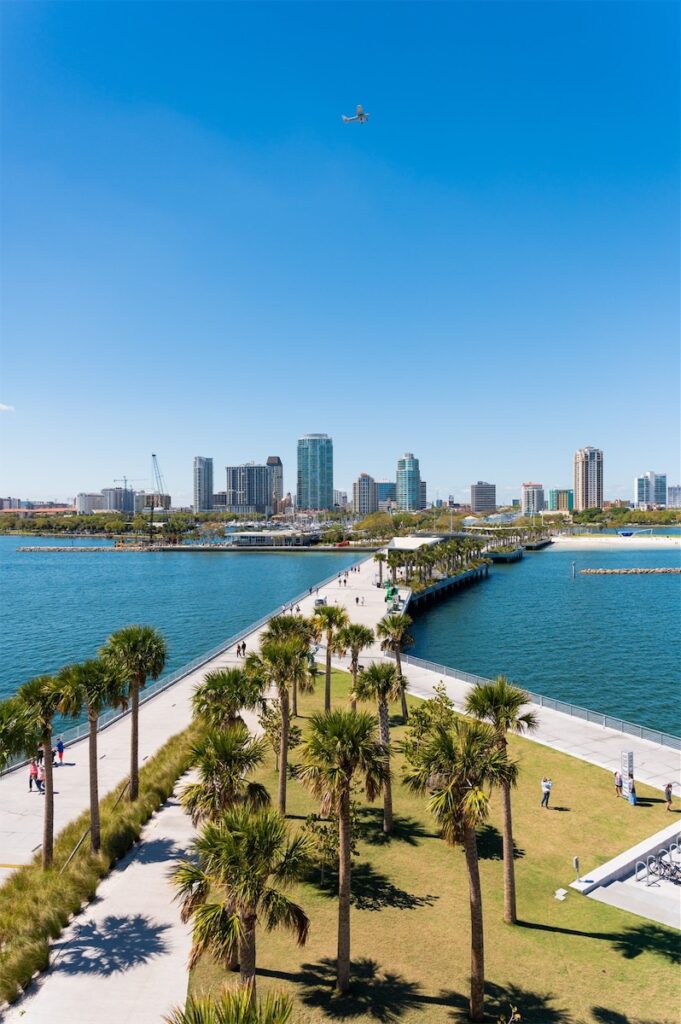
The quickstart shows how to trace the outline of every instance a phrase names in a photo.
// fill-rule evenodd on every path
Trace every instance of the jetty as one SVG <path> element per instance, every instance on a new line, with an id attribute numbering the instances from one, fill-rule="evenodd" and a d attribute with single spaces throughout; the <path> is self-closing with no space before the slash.
<path id="1" fill-rule="evenodd" d="M 589 568 L 579 570 L 580 575 L 650 575 L 681 574 L 681 567 L 652 567 L 642 568 Z"/>

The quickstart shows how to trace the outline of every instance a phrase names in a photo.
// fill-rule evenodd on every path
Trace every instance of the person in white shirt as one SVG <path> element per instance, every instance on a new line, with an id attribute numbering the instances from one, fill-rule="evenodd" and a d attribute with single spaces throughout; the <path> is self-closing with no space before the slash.
<path id="1" fill-rule="evenodd" d="M 541 785 L 542 791 L 542 795 L 541 806 L 548 809 L 549 805 L 549 799 L 552 787 L 552 780 L 547 777 L 543 777 Z"/>

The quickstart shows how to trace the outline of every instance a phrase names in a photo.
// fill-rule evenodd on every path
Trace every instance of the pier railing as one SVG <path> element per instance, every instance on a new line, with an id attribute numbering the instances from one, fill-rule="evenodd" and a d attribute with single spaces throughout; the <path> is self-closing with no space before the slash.
<path id="1" fill-rule="evenodd" d="M 563 701 L 532 692 L 524 688 L 533 703 L 587 722 L 607 728 L 669 748 L 681 750 L 681 738 L 667 733 L 623 720 L 617 717 L 588 709 Z M 487 678 L 453 669 L 448 666 L 417 658 L 411 655 L 401 654 L 402 664 L 409 664 L 473 685 L 491 682 Z"/>
<path id="2" fill-rule="evenodd" d="M 292 598 L 210 650 L 206 652 L 169 674 L 149 683 L 140 691 L 140 706 L 226 652 L 231 647 L 262 627 L 274 616 L 286 608 L 296 605 L 311 593 L 308 589 Z M 89 731 L 89 724 L 85 722 L 54 733 L 61 736 L 65 745 L 71 744 L 87 736 Z M 129 715 L 131 710 L 122 711 L 115 709 L 109 709 L 101 714 L 98 720 L 98 732 Z M 28 763 L 26 756 L 20 755 L 9 759 L 0 775 Z M 317 590 L 337 579 L 340 573 L 336 572 L 314 585 L 312 590 Z"/>

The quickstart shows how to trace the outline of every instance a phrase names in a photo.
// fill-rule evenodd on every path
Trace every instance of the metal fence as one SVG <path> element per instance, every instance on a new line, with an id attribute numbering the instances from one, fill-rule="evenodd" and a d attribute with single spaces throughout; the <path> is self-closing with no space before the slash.
<path id="1" fill-rule="evenodd" d="M 274 616 L 286 608 L 297 605 L 300 601 L 309 596 L 309 590 L 301 593 L 232 636 L 217 646 L 171 673 L 149 683 L 140 693 L 140 706 L 224 653 L 231 647 L 263 626 Z M 71 744 L 87 736 L 89 731 L 89 724 L 85 722 L 61 731 L 60 734 L 65 745 Z M 98 733 L 129 715 L 131 710 L 121 711 L 114 708 L 102 713 L 98 721 Z M 8 772 L 28 763 L 28 759 L 21 755 L 9 759 L 0 775 Z M 326 586 L 338 577 L 341 573 L 337 572 L 314 585 L 313 590 Z"/>
<path id="2" fill-rule="evenodd" d="M 582 720 L 657 744 L 677 750 L 681 750 L 681 738 L 670 734 L 626 721 L 614 716 L 598 712 L 526 690 L 531 701 L 539 706 L 548 708 Z M 444 676 L 472 684 L 490 682 L 487 678 L 453 669 L 444 665 L 402 654 L 401 659 L 403 664 L 409 664 L 432 671 Z"/>

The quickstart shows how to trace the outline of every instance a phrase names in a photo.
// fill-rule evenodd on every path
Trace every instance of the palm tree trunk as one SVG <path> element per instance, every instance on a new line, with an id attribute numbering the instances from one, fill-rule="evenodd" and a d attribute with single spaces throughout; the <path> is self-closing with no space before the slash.
<path id="1" fill-rule="evenodd" d="M 295 678 L 292 683 L 292 690 L 291 713 L 292 717 L 298 717 L 297 700 L 298 684 Z"/>
<path id="2" fill-rule="evenodd" d="M 45 799 L 42 856 L 42 865 L 43 871 L 51 866 L 53 858 L 54 808 L 53 765 L 52 761 L 51 730 L 47 730 L 43 738 L 43 761 L 45 776 Z"/>
<path id="3" fill-rule="evenodd" d="M 326 642 L 326 657 L 325 680 L 325 701 L 324 708 L 325 712 L 329 712 L 331 709 L 331 654 L 332 638 L 331 634 L 327 631 Z"/>
<path id="4" fill-rule="evenodd" d="M 349 987 L 350 967 L 350 908 L 351 886 L 351 833 L 350 810 L 350 792 L 348 787 L 342 790 L 339 801 L 339 889 L 337 975 L 337 988 L 340 993 L 346 993 Z"/>
<path id="5" fill-rule="evenodd" d="M 137 799 L 139 790 L 139 684 L 136 679 L 131 685 L 130 689 L 131 701 L 131 740 L 130 763 L 130 778 L 129 801 L 132 802 Z"/>
<path id="6" fill-rule="evenodd" d="M 255 915 L 250 914 L 243 917 L 243 934 L 240 944 L 240 978 L 242 986 L 250 991 L 250 1002 L 255 1003 L 256 991 L 256 919 Z"/>
<path id="7" fill-rule="evenodd" d="M 351 709 L 352 712 L 356 712 L 357 708 L 357 702 L 355 698 L 357 683 L 357 659 L 353 657 L 351 664 L 352 682 Z"/>
<path id="8" fill-rule="evenodd" d="M 476 834 L 473 828 L 466 825 L 464 835 L 464 849 L 468 873 L 471 928 L 471 973 L 469 1009 L 470 1021 L 479 1022 L 484 1020 L 484 942 L 481 887 L 480 882 Z"/>
<path id="9" fill-rule="evenodd" d="M 386 777 L 383 788 L 384 800 L 384 819 L 383 830 L 386 835 L 391 834 L 393 825 L 393 815 L 392 792 L 390 769 L 390 753 L 385 757 Z M 385 700 L 379 700 L 378 705 L 379 739 L 388 749 L 390 740 L 388 704 Z"/>
<path id="10" fill-rule="evenodd" d="M 280 767 L 278 785 L 278 803 L 280 815 L 285 816 L 286 812 L 287 770 L 289 729 L 289 718 L 288 691 L 287 687 L 282 687 L 279 692 L 281 715 L 281 728 L 279 761 Z"/>
<path id="11" fill-rule="evenodd" d="M 98 853 L 101 845 L 98 787 L 98 768 L 97 761 L 98 739 L 97 732 L 98 718 L 96 714 L 88 713 L 89 729 L 88 738 L 89 760 L 89 782 L 90 804 L 90 848 L 93 853 Z"/>
<path id="12" fill-rule="evenodd" d="M 512 924 L 517 923 L 515 878 L 514 869 L 514 848 L 512 830 L 512 819 L 510 786 L 506 782 L 501 788 L 503 823 L 503 854 L 504 876 L 504 922 Z"/>
<path id="13" fill-rule="evenodd" d="M 406 697 L 406 692 L 402 673 L 401 658 L 401 653 L 399 645 L 394 648 L 397 671 L 401 686 L 400 690 L 402 718 L 405 723 L 408 721 L 408 709 Z"/>

